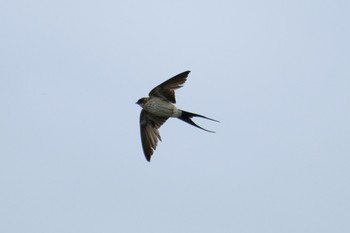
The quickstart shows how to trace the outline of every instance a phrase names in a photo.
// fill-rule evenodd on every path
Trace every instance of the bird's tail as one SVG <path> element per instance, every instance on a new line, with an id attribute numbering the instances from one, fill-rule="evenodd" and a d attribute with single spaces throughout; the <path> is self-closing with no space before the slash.
<path id="1" fill-rule="evenodd" d="M 208 132 L 215 133 L 214 131 L 211 131 L 203 128 L 194 123 L 191 118 L 194 117 L 199 117 L 203 118 L 217 122 L 219 122 L 219 121 L 209 118 L 208 117 L 193 113 L 182 110 L 181 109 L 182 113 L 180 117 L 177 118 L 184 121 L 185 121 L 185 122 Z"/>

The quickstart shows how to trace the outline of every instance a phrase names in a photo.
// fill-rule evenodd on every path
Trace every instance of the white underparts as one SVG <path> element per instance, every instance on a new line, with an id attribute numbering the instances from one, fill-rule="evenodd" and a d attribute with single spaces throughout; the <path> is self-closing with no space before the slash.
<path id="1" fill-rule="evenodd" d="M 148 102 L 143 106 L 144 110 L 157 116 L 164 117 L 177 117 L 181 116 L 181 110 L 177 109 L 176 106 L 167 101 L 164 101 L 163 99 L 155 97 L 151 98 L 150 98 Z"/>

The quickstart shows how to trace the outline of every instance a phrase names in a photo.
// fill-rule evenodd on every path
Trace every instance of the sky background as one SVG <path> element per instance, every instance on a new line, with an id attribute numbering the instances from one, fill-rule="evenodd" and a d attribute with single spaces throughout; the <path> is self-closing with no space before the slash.
<path id="1" fill-rule="evenodd" d="M 349 233 L 350 227 L 350 2 L 345 0 L 241 1 L 88 1 L 15 1 L 2 1 L 0 12 L 0 232 L 8 233 L 117 232 L 143 232 L 162 233 L 166 232 L 313 233 Z M 162 137 L 151 163 L 145 161 L 140 141 L 139 128 L 140 107 L 134 103 L 140 98 L 147 96 L 152 88 L 171 77 L 186 70 L 191 70 L 188 80 L 176 93 L 179 108 L 217 119 L 220 123 L 195 118 L 198 124 L 217 133 L 207 133 L 176 119 L 171 119 L 159 129 Z"/>

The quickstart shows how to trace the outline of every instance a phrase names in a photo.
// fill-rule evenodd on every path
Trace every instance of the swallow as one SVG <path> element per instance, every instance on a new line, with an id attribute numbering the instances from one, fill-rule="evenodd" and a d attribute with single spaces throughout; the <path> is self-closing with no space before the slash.
<path id="1" fill-rule="evenodd" d="M 186 81 L 190 71 L 186 71 L 179 74 L 162 83 L 151 90 L 148 97 L 141 98 L 136 102 L 142 109 L 140 116 L 140 128 L 143 151 L 147 161 L 150 162 L 151 158 L 159 140 L 161 141 L 161 137 L 158 130 L 170 117 L 177 118 L 205 131 L 215 133 L 215 132 L 205 129 L 194 123 L 191 119 L 193 117 L 199 117 L 218 122 L 220 122 L 205 116 L 185 111 L 177 108 L 174 104 L 176 103 L 175 94 L 175 90 L 182 87 L 182 86 Z"/>

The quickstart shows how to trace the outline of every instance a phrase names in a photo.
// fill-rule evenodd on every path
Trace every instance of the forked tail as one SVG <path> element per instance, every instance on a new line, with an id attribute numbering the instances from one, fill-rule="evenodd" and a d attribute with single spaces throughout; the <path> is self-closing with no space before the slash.
<path id="1" fill-rule="evenodd" d="M 216 132 L 205 129 L 201 127 L 195 123 L 193 122 L 191 118 L 194 117 L 199 117 L 203 118 L 217 122 L 219 122 L 219 121 L 209 118 L 205 116 L 189 112 L 181 110 L 182 112 L 181 116 L 177 118 L 184 121 L 196 127 L 206 131 L 209 132 L 214 133 Z"/>

